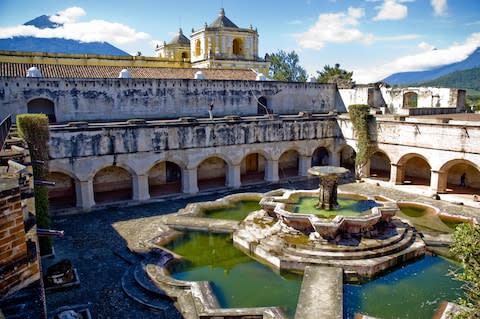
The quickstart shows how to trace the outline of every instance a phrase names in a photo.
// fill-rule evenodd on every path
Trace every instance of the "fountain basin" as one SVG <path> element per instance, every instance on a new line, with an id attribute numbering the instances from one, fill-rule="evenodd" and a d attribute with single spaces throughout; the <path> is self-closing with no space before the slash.
<path id="1" fill-rule="evenodd" d="M 294 198 L 301 196 L 312 196 L 318 194 L 317 190 L 311 191 L 285 191 L 282 196 L 268 196 L 261 199 L 260 205 L 265 212 L 274 219 L 281 221 L 290 227 L 308 234 L 315 233 L 324 239 L 331 240 L 341 233 L 356 234 L 367 232 L 380 222 L 388 223 L 399 209 L 393 201 L 385 201 L 381 207 L 374 207 L 368 212 L 360 216 L 344 216 L 336 215 L 333 219 L 323 218 L 313 214 L 294 213 L 287 210 L 287 203 L 292 203 Z M 360 196 L 357 194 L 341 193 L 340 195 L 350 195 L 351 197 Z M 361 198 L 368 198 L 366 195 Z"/>

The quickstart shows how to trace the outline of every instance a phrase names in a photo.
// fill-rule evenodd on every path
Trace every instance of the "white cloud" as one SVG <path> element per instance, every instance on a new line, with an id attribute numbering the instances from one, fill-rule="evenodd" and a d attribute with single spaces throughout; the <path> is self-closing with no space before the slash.
<path id="1" fill-rule="evenodd" d="M 113 44 L 122 44 L 131 43 L 140 40 L 145 40 L 151 38 L 148 34 L 143 32 L 139 32 L 128 26 L 119 23 L 102 20 L 92 20 L 85 22 L 76 22 L 77 18 L 85 14 L 84 9 L 77 7 L 72 7 L 60 12 L 56 15 L 51 17 L 51 22 L 63 23 L 63 25 L 53 29 L 51 28 L 40 29 L 33 26 L 22 25 L 10 27 L 0 28 L 0 38 L 10 38 L 16 36 L 32 36 L 42 38 L 61 38 L 79 40 L 84 42 L 103 41 L 111 42 Z"/>
<path id="2" fill-rule="evenodd" d="M 419 37 L 415 34 L 411 34 L 388 36 L 378 36 L 370 33 L 366 34 L 358 29 L 359 19 L 365 16 L 365 10 L 361 8 L 348 7 L 347 13 L 341 12 L 337 13 L 321 14 L 315 24 L 306 32 L 294 35 L 298 42 L 301 48 L 320 50 L 328 43 L 348 43 L 356 41 L 360 41 L 366 44 L 371 44 L 377 41 L 398 41 L 411 40 Z"/>
<path id="3" fill-rule="evenodd" d="M 430 51 L 436 48 L 432 45 L 423 41 L 421 42 L 416 46 L 420 49 L 424 51 Z"/>
<path id="4" fill-rule="evenodd" d="M 434 15 L 437 16 L 445 16 L 447 13 L 447 0 L 430 0 L 431 4 L 434 10 Z"/>
<path id="5" fill-rule="evenodd" d="M 383 20 L 400 20 L 406 18 L 408 14 L 408 10 L 407 6 L 399 3 L 395 0 L 385 0 L 383 4 L 378 8 L 380 9 L 377 15 L 372 19 L 376 21 Z"/>
<path id="6" fill-rule="evenodd" d="M 86 13 L 82 8 L 78 7 L 71 7 L 54 15 L 50 17 L 50 21 L 60 24 L 70 23 L 74 23 L 77 19 L 77 18 L 86 14 Z"/>
<path id="7" fill-rule="evenodd" d="M 336 43 L 346 43 L 356 41 L 366 41 L 368 37 L 355 27 L 359 24 L 359 19 L 365 14 L 363 8 L 355 8 L 349 7 L 347 15 L 343 12 L 335 13 L 320 14 L 317 21 L 306 32 L 294 35 L 302 48 L 319 49 L 323 48 L 327 42 Z"/>
<path id="8" fill-rule="evenodd" d="M 468 57 L 476 48 L 480 46 L 480 32 L 469 35 L 463 44 L 454 44 L 447 48 L 426 51 L 416 54 L 401 57 L 389 63 L 373 67 L 358 69 L 354 70 L 354 77 L 357 83 L 366 83 L 378 81 L 394 73 L 412 71 L 421 71 L 430 69 L 444 65 L 461 61 Z"/>

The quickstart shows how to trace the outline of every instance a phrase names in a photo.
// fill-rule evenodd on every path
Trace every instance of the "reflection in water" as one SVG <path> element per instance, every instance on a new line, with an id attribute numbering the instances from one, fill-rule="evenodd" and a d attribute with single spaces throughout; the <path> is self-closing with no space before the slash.
<path id="1" fill-rule="evenodd" d="M 171 275 L 175 278 L 181 280 L 197 281 L 206 280 L 210 281 L 213 289 L 222 307 L 247 307 L 280 306 L 285 307 L 289 316 L 293 319 L 301 285 L 302 277 L 294 274 L 277 274 L 268 267 L 253 260 L 235 248 L 232 243 L 231 236 L 227 234 L 211 234 L 204 232 L 189 232 L 166 247 L 185 257 L 188 261 Z M 448 277 L 448 269 L 455 266 L 443 258 L 426 256 L 423 260 L 402 267 L 382 277 L 362 285 L 344 285 L 344 318 L 354 318 L 354 314 L 358 312 L 381 318 L 431 318 L 441 301 L 446 300 L 454 301 L 462 294 L 461 283 Z"/>
<path id="2" fill-rule="evenodd" d="M 424 259 L 415 263 L 406 265 L 399 269 L 377 279 L 362 285 L 344 285 L 344 318 L 354 318 L 354 312 L 360 312 L 375 317 L 387 319 L 392 318 L 431 318 L 442 301 L 454 301 L 463 295 L 461 288 L 462 283 L 454 280 L 448 275 L 449 269 L 455 268 L 455 265 L 440 257 L 426 256 Z"/>

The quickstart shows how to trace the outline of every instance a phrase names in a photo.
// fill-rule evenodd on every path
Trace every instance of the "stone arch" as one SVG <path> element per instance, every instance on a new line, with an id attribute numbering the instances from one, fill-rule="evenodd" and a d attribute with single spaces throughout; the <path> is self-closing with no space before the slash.
<path id="1" fill-rule="evenodd" d="M 311 166 L 325 166 L 330 164 L 330 154 L 329 150 L 325 147 L 324 146 L 320 146 L 315 149 L 312 155 L 311 164 Z"/>
<path id="2" fill-rule="evenodd" d="M 377 150 L 371 156 L 369 160 L 370 164 L 370 170 L 369 177 L 376 178 L 383 180 L 388 181 L 390 180 L 391 170 L 391 161 L 387 154 L 383 151 Z"/>
<path id="3" fill-rule="evenodd" d="M 125 168 L 115 165 L 110 165 L 102 168 L 95 173 L 93 180 L 93 185 L 94 199 L 96 203 L 104 203 L 125 200 L 132 200 L 132 174 Z"/>
<path id="4" fill-rule="evenodd" d="M 64 172 L 56 171 L 51 170 L 48 175 L 47 180 L 55 183 L 55 185 L 48 187 L 48 191 L 49 207 L 52 209 L 59 209 L 76 207 L 77 202 L 76 179 L 75 177 L 71 175 Z"/>
<path id="5" fill-rule="evenodd" d="M 161 196 L 169 194 L 180 193 L 182 189 L 182 170 L 180 166 L 174 162 L 170 161 L 160 161 L 152 166 L 148 172 L 148 178 L 149 192 L 151 197 Z"/>
<path id="6" fill-rule="evenodd" d="M 446 178 L 447 188 L 452 191 L 456 193 L 480 193 L 480 167 L 476 164 L 464 159 L 454 159 L 444 164 L 440 170 L 446 174 Z M 463 178 L 465 186 L 461 184 Z M 462 179 L 462 174 L 464 176 Z"/>
<path id="7" fill-rule="evenodd" d="M 257 103 L 257 115 L 261 115 L 270 114 L 272 113 L 272 111 L 268 106 L 268 101 L 266 97 L 264 96 L 262 96 L 258 98 Z"/>
<path id="8" fill-rule="evenodd" d="M 340 149 L 339 153 L 340 161 L 340 166 L 346 168 L 350 170 L 352 174 L 355 174 L 355 167 L 356 153 L 354 149 L 354 148 L 347 144 L 346 144 Z"/>
<path id="9" fill-rule="evenodd" d="M 226 180 L 228 165 L 226 161 L 219 156 L 215 155 L 207 158 L 202 161 L 197 167 L 197 176 L 198 186 L 199 190 L 204 190 L 218 188 L 226 186 Z"/>
<path id="10" fill-rule="evenodd" d="M 181 58 L 183 62 L 187 62 L 185 61 L 188 60 L 189 56 L 188 58 L 188 53 L 186 52 L 182 52 L 181 54 Z"/>
<path id="11" fill-rule="evenodd" d="M 410 92 L 405 92 L 403 95 L 403 108 L 416 108 L 418 104 L 418 94 L 414 92 L 408 91 Z"/>
<path id="12" fill-rule="evenodd" d="M 195 40 L 195 49 L 194 53 L 197 57 L 201 55 L 201 43 L 200 39 L 196 39 L 198 40 Z"/>
<path id="13" fill-rule="evenodd" d="M 291 149 L 283 152 L 279 158 L 278 164 L 279 174 L 279 178 L 281 179 L 299 175 L 299 153 L 296 149 Z"/>
<path id="14" fill-rule="evenodd" d="M 39 113 L 47 115 L 48 118 L 50 123 L 52 123 L 56 122 L 55 109 L 55 107 L 54 102 L 48 99 L 44 98 L 34 98 L 27 103 L 27 111 L 28 113 L 39 114 Z"/>
<path id="15" fill-rule="evenodd" d="M 239 38 L 234 38 L 232 42 L 232 53 L 236 55 L 242 55 L 244 54 L 244 50 L 243 39 Z"/>
<path id="16" fill-rule="evenodd" d="M 398 164 L 401 168 L 402 172 L 402 176 L 400 182 L 402 183 L 418 185 L 430 185 L 431 173 L 431 166 L 428 161 L 425 157 L 419 154 L 413 153 L 404 155 L 399 161 Z"/>
<path id="17" fill-rule="evenodd" d="M 258 152 L 254 152 L 246 155 L 242 160 L 240 165 L 241 175 L 241 184 L 250 184 L 265 181 L 265 169 L 267 161 L 265 156 Z"/>

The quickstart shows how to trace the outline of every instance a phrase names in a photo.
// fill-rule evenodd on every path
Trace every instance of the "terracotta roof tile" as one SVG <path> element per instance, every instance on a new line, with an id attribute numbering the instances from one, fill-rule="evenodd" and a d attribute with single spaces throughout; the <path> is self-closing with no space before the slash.
<path id="1" fill-rule="evenodd" d="M 204 73 L 206 79 L 217 80 L 255 80 L 256 74 L 250 70 L 216 69 L 175 68 L 147 67 L 132 67 L 110 66 L 96 66 L 74 65 L 50 64 L 38 64 L 20 63 L 0 62 L 0 77 L 26 77 L 27 70 L 31 67 L 36 66 L 41 72 L 43 77 L 48 78 L 117 78 L 121 70 L 125 68 L 129 70 L 133 78 L 164 79 L 193 79 L 196 72 L 200 70 Z"/>

